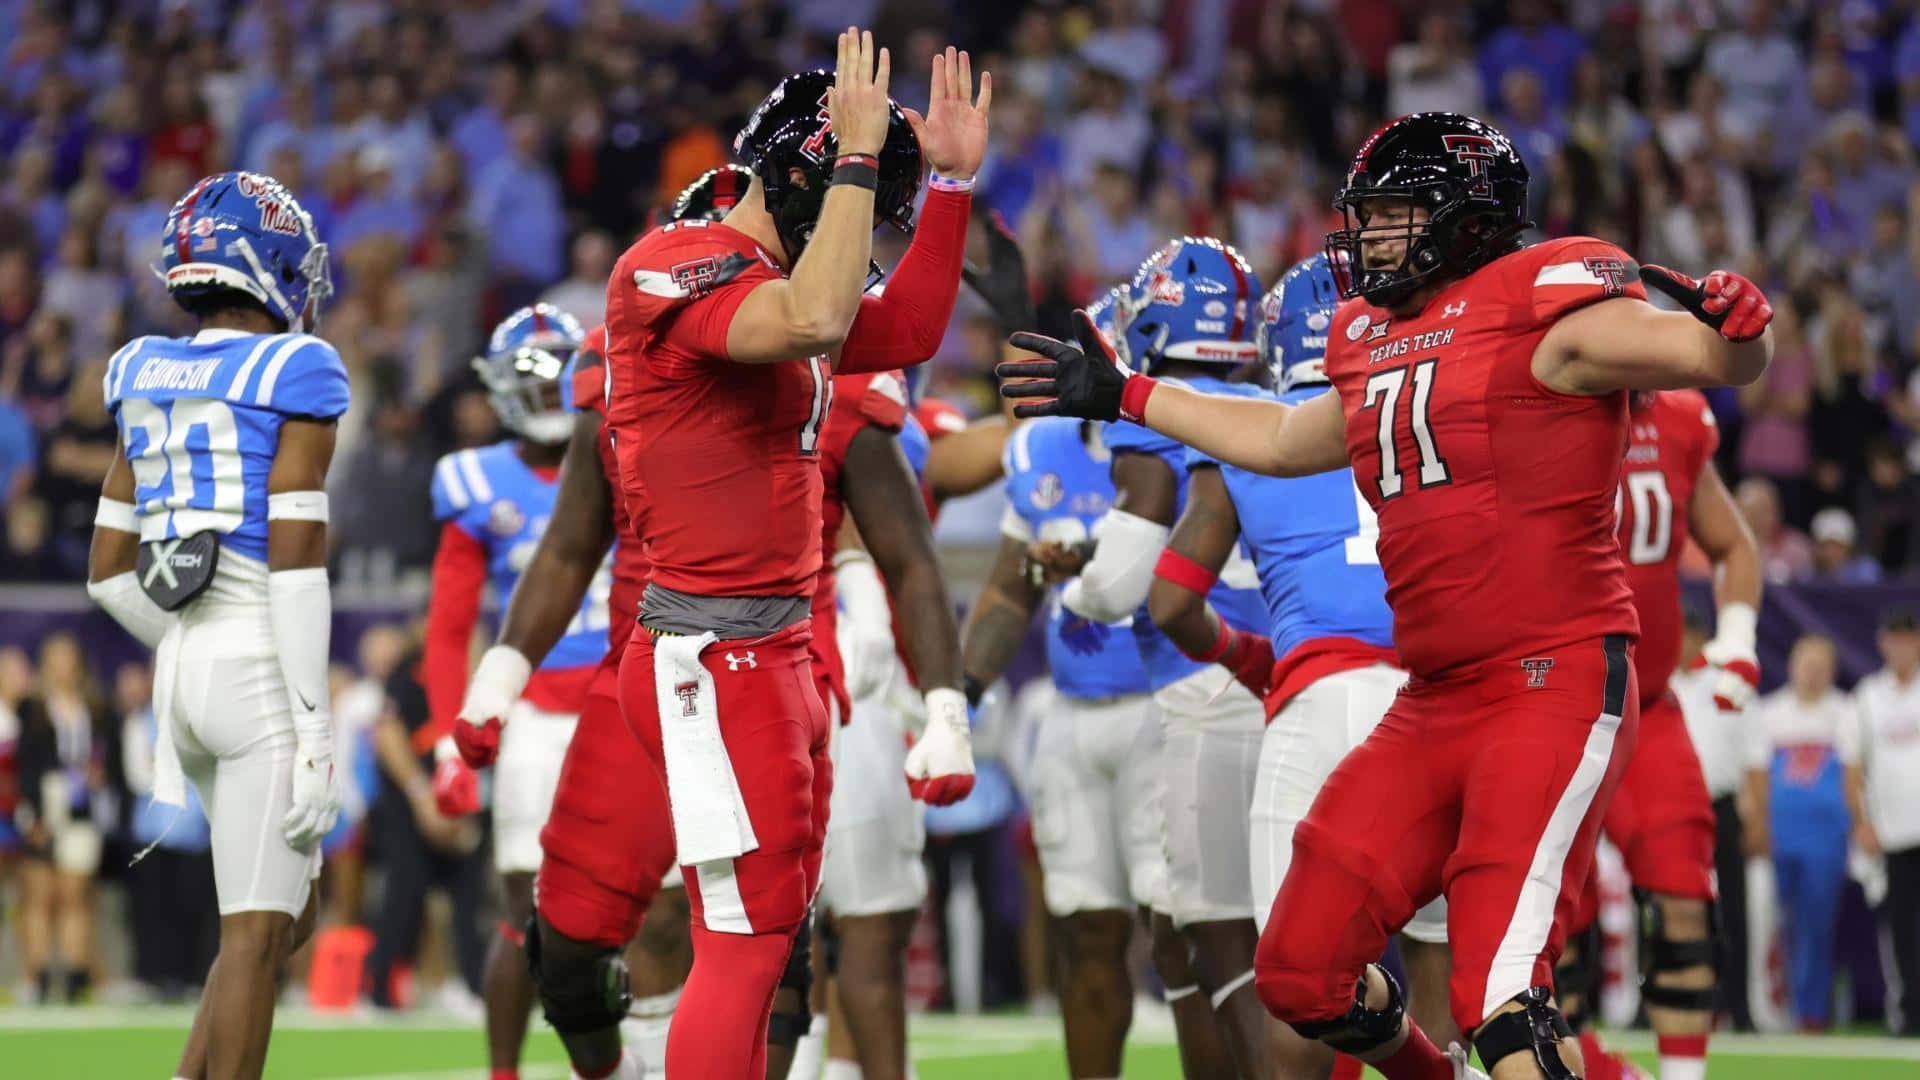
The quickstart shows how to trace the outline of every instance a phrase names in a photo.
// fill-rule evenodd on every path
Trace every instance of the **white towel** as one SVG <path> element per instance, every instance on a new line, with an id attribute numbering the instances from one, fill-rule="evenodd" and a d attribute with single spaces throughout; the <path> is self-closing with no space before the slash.
<path id="1" fill-rule="evenodd" d="M 757 849 L 758 843 L 720 731 L 714 680 L 700 660 L 701 652 L 718 639 L 711 632 L 695 637 L 663 635 L 654 642 L 655 683 L 671 809 L 680 865 L 693 865 L 731 859 Z"/>

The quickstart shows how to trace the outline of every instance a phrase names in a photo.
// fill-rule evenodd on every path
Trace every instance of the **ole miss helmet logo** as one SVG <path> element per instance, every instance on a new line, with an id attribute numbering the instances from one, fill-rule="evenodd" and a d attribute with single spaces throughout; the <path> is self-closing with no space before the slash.
<path id="1" fill-rule="evenodd" d="M 1490 197 L 1492 192 L 1488 165 L 1493 159 L 1494 142 L 1486 136 L 1470 134 L 1448 134 L 1443 137 L 1443 145 L 1468 167 L 1470 173 L 1469 190 L 1473 196 Z"/>
<path id="2" fill-rule="evenodd" d="M 1625 294 L 1628 277 L 1628 268 L 1623 260 L 1615 256 L 1589 256 L 1582 260 L 1585 268 L 1598 279 L 1606 295 L 1610 297 L 1619 296 Z"/>

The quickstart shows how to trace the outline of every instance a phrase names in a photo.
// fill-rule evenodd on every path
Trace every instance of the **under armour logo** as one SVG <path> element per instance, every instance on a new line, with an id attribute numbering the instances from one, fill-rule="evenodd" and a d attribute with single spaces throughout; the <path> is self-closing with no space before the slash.
<path id="1" fill-rule="evenodd" d="M 161 579 L 165 587 L 169 589 L 178 588 L 180 583 L 173 569 L 173 559 L 184 540 L 176 538 L 170 541 L 165 542 L 156 549 L 154 558 L 142 583 L 142 589 L 151 589 L 157 579 Z"/>
<path id="2" fill-rule="evenodd" d="M 1469 187 L 1473 195 L 1485 197 L 1491 194 L 1490 178 L 1487 167 L 1494 157 L 1494 142 L 1486 136 L 1467 134 L 1450 134 L 1443 137 L 1444 146 L 1468 167 L 1470 175 Z"/>
<path id="3" fill-rule="evenodd" d="M 683 707 L 682 715 L 686 717 L 692 717 L 697 715 L 697 701 L 699 690 L 699 683 L 695 681 L 677 683 L 674 688 L 675 694 L 681 699 Z"/>
<path id="4" fill-rule="evenodd" d="M 1467 307 L 1467 303 L 1464 299 L 1455 303 L 1446 304 L 1443 310 L 1443 318 L 1450 318 L 1459 316 L 1465 313 Z"/>
<path id="5" fill-rule="evenodd" d="M 1599 280 L 1607 296 L 1619 296 L 1625 294 L 1627 278 L 1627 268 L 1622 259 L 1614 256 L 1589 256 L 1583 259 L 1583 266 Z"/>
<path id="6" fill-rule="evenodd" d="M 748 669 L 757 669 L 757 662 L 753 650 L 747 650 L 743 656 L 737 656 L 731 652 L 724 654 L 724 658 L 728 665 L 730 671 L 736 671 L 741 670 L 743 666 Z"/>
<path id="7" fill-rule="evenodd" d="M 1547 674 L 1553 667 L 1556 661 L 1552 658 L 1528 658 L 1520 661 L 1521 666 L 1527 673 L 1527 686 L 1531 688 L 1545 687 Z"/>

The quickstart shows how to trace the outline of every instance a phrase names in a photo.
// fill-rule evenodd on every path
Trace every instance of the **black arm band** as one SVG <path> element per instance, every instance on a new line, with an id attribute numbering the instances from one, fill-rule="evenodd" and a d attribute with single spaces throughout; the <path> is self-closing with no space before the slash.
<path id="1" fill-rule="evenodd" d="M 878 171 L 875 165 L 851 161 L 839 165 L 833 170 L 831 182 L 834 185 L 849 185 L 863 188 L 870 191 L 877 191 Z"/>

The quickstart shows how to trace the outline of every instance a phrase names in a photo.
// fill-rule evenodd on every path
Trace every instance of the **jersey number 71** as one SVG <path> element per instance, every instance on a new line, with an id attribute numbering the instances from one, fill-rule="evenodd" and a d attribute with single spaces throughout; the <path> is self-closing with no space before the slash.
<path id="1" fill-rule="evenodd" d="M 1450 479 L 1447 463 L 1438 450 L 1427 418 L 1438 359 L 1431 358 L 1406 365 L 1374 372 L 1367 379 L 1362 409 L 1377 409 L 1377 442 L 1380 458 L 1380 471 L 1377 481 L 1380 498 L 1386 500 L 1396 497 L 1404 491 L 1404 482 L 1397 456 L 1400 415 L 1399 403 L 1411 369 L 1413 390 L 1407 411 L 1407 422 L 1418 450 L 1418 487 L 1422 489 L 1447 484 Z"/>

